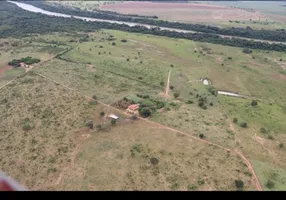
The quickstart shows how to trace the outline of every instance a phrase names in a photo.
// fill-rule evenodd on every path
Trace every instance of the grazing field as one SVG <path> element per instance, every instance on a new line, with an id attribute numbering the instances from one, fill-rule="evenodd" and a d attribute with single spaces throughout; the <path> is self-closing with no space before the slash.
<path id="1" fill-rule="evenodd" d="M 244 181 L 244 190 L 253 190 L 247 167 L 239 157 L 232 153 L 219 148 L 176 133 L 140 120 L 132 120 L 127 116 L 111 108 L 106 107 L 99 104 L 95 105 L 88 102 L 86 98 L 79 95 L 77 93 L 32 72 L 29 72 L 2 89 L 1 96 L 1 149 L 0 153 L 2 170 L 30 189 L 35 190 L 235 190 L 234 181 L 238 179 Z M 120 116 L 120 120 L 114 125 L 110 125 L 110 119 L 105 116 L 109 113 L 114 113 Z M 87 120 L 92 120 L 94 125 L 101 124 L 102 129 L 94 128 L 89 130 L 85 125 Z M 103 110 L 106 115 L 99 116 Z M 17 168 L 10 167 L 17 164 Z"/>
<path id="2" fill-rule="evenodd" d="M 6 55 L 1 68 L 1 81 L 8 82 L 3 76 L 21 76 L 1 89 L 0 102 L 1 115 L 0 160 L 3 170 L 28 188 L 38 190 L 237 190 L 234 180 L 243 180 L 245 190 L 254 190 L 253 175 L 240 157 L 232 151 L 228 153 L 225 149 L 207 144 L 213 142 L 226 148 L 240 151 L 251 161 L 263 187 L 267 189 L 266 183 L 269 178 L 276 183 L 272 189 L 281 190 L 285 187 L 283 170 L 286 169 L 285 144 L 286 96 L 282 91 L 286 91 L 285 76 L 286 56 L 284 52 L 252 50 L 171 38 L 109 30 L 102 30 L 89 33 L 57 33 L 46 35 L 32 35 L 25 37 L 26 41 L 6 51 L 1 48 L 1 53 Z M 129 105 L 129 99 L 141 103 L 152 111 L 147 120 L 134 118 L 126 114 L 124 104 Z M 9 61 L 28 56 L 40 58 L 44 61 L 36 65 L 24 75 L 24 69 L 7 67 Z M 217 95 L 218 89 L 250 96 L 244 99 Z M 121 118 L 113 125 L 108 115 L 112 113 L 117 115 Z M 277 171 L 274 179 L 269 176 L 268 170 Z M 203 85 L 202 78 L 207 78 L 212 85 Z M 9 167 L 14 164 L 19 165 L 19 169 Z M 6 39 L 9 44 L 15 39 Z M 11 51 L 18 53 L 7 54 Z"/>

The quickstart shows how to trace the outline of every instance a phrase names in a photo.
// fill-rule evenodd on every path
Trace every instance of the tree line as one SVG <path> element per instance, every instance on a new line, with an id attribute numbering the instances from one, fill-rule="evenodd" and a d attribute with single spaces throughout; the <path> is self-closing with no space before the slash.
<path id="1" fill-rule="evenodd" d="M 90 22 L 72 18 L 66 18 L 49 16 L 37 13 L 33 13 L 22 9 L 13 4 L 6 2 L 0 2 L 0 21 L 4 23 L 0 23 L 0 37 L 23 37 L 33 33 L 39 34 L 57 32 L 67 32 L 71 33 L 82 32 L 93 32 L 100 29 L 110 29 L 154 35 L 171 37 L 172 38 L 179 38 L 224 45 L 246 48 L 268 50 L 282 51 L 286 52 L 286 45 L 282 44 L 272 44 L 264 42 L 260 42 L 235 38 L 223 38 L 217 35 L 202 33 L 186 33 L 163 30 L 156 28 L 149 29 L 143 26 L 137 26 L 131 27 L 127 25 L 118 24 L 114 24 L 106 22 Z"/>
<path id="2" fill-rule="evenodd" d="M 150 19 L 146 18 L 136 18 L 128 16 L 120 15 L 119 13 L 113 14 L 108 11 L 93 12 L 71 9 L 67 8 L 63 6 L 56 6 L 48 5 L 43 2 L 39 1 L 35 1 L 31 2 L 25 2 L 27 3 L 43 9 L 49 11 L 67 14 L 77 16 L 87 17 L 94 18 L 110 20 L 130 22 L 139 23 L 170 28 L 173 28 L 187 30 L 200 32 L 212 34 L 216 34 L 233 36 L 250 38 L 275 41 L 286 42 L 286 29 L 269 30 L 260 29 L 262 30 L 255 29 L 250 28 L 252 27 L 242 28 L 231 27 L 229 28 L 220 28 L 216 26 L 212 26 L 200 24 L 189 24 L 178 22 L 174 22 L 159 20 Z"/>

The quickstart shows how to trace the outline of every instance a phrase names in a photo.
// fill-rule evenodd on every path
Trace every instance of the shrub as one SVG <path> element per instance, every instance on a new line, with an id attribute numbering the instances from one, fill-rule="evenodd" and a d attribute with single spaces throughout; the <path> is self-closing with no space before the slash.
<path id="1" fill-rule="evenodd" d="M 243 181 L 239 180 L 235 180 L 235 185 L 238 190 L 239 190 L 243 189 L 244 185 Z"/>
<path id="2" fill-rule="evenodd" d="M 193 92 L 189 92 L 189 95 L 193 95 Z"/>
<path id="3" fill-rule="evenodd" d="M 233 118 L 233 122 L 236 123 L 238 122 L 238 119 L 237 118 Z"/>
<path id="4" fill-rule="evenodd" d="M 127 58 L 126 60 L 128 63 L 129 59 L 129 58 Z"/>
<path id="5" fill-rule="evenodd" d="M 198 187 L 195 185 L 188 185 L 187 188 L 188 190 L 192 191 L 197 189 Z"/>
<path id="6" fill-rule="evenodd" d="M 247 127 L 247 123 L 245 122 L 243 122 L 239 125 L 243 128 L 246 128 Z"/>
<path id="7" fill-rule="evenodd" d="M 201 139 L 205 137 L 204 134 L 199 134 L 199 136 Z"/>
<path id="8" fill-rule="evenodd" d="M 105 114 L 106 113 L 102 111 L 101 113 L 100 111 L 100 116 L 104 116 Z"/>
<path id="9" fill-rule="evenodd" d="M 142 62 L 144 61 L 140 61 L 140 64 L 144 63 Z"/>
<path id="10" fill-rule="evenodd" d="M 103 48 L 103 46 L 99 46 L 99 48 Z"/>
<path id="11" fill-rule="evenodd" d="M 228 57 L 229 60 L 232 60 L 232 57 Z"/>
<path id="12" fill-rule="evenodd" d="M 258 104 L 256 100 L 252 100 L 251 103 L 252 106 L 256 106 Z"/>
<path id="13" fill-rule="evenodd" d="M 101 124 L 97 124 L 99 125 L 96 125 L 96 128 L 99 130 L 101 130 L 102 127 Z"/>
<path id="14" fill-rule="evenodd" d="M 164 84 L 163 80 L 162 82 L 161 80 L 160 85 L 163 86 Z"/>
<path id="15" fill-rule="evenodd" d="M 29 123 L 27 122 L 25 122 L 23 126 L 23 130 L 27 131 L 31 130 L 31 127 Z"/>
<path id="16" fill-rule="evenodd" d="M 177 98 L 181 95 L 177 92 L 174 93 L 174 98 Z"/>
<path id="17" fill-rule="evenodd" d="M 252 50 L 247 48 L 245 48 L 241 51 L 244 53 L 248 54 L 252 53 Z"/>
<path id="18" fill-rule="evenodd" d="M 255 59 L 255 56 L 252 56 L 252 59 Z"/>
<path id="19" fill-rule="evenodd" d="M 114 42 L 112 42 L 112 45 L 115 46 L 117 44 Z"/>
<path id="20" fill-rule="evenodd" d="M 123 39 L 120 41 L 126 43 L 128 41 L 125 39 Z"/>
<path id="21" fill-rule="evenodd" d="M 213 103 L 211 101 L 210 106 L 213 106 Z"/>
<path id="22" fill-rule="evenodd" d="M 279 61 L 283 61 L 283 59 L 281 57 Z"/>
<path id="23" fill-rule="evenodd" d="M 275 139 L 272 137 L 274 136 L 269 135 L 268 136 L 267 138 L 271 140 Z"/>
<path id="24" fill-rule="evenodd" d="M 94 121 L 90 120 L 86 122 L 85 126 L 89 128 L 89 129 L 93 129 L 93 122 Z"/>
<path id="25" fill-rule="evenodd" d="M 267 132 L 265 128 L 260 128 L 260 132 L 262 133 L 266 133 Z"/>
<path id="26" fill-rule="evenodd" d="M 150 116 L 151 114 L 151 112 L 149 108 L 145 107 L 141 108 L 139 108 L 139 114 L 144 117 L 145 117 L 145 118 Z"/>
<path id="27" fill-rule="evenodd" d="M 205 105 L 204 104 L 201 108 L 205 110 L 207 109 L 207 106 Z"/>
<path id="28" fill-rule="evenodd" d="M 136 115 L 132 115 L 131 119 L 132 118 L 134 120 L 138 119 L 137 118 L 137 116 Z"/>
<path id="29" fill-rule="evenodd" d="M 279 145 L 280 148 L 283 148 L 284 146 L 281 142 Z"/>
<path id="30" fill-rule="evenodd" d="M 265 186 L 270 189 L 274 188 L 275 184 L 273 181 L 269 180 L 268 180 Z"/>
<path id="31" fill-rule="evenodd" d="M 172 90 L 174 89 L 174 86 L 173 87 L 172 85 L 168 87 Z"/>
<path id="32" fill-rule="evenodd" d="M 97 100 L 97 96 L 95 95 L 94 95 L 91 97 L 95 100 Z"/>
<path id="33" fill-rule="evenodd" d="M 115 125 L 116 124 L 116 120 L 114 119 L 112 119 L 111 122 L 112 125 Z"/>
<path id="34" fill-rule="evenodd" d="M 192 104 L 195 103 L 191 100 L 189 100 L 185 103 L 188 104 Z"/>
<path id="35" fill-rule="evenodd" d="M 172 65 L 171 63 L 170 67 L 174 67 L 173 63 Z"/>
<path id="36" fill-rule="evenodd" d="M 157 165 L 159 162 L 159 160 L 157 158 L 153 157 L 150 159 L 151 164 L 153 165 Z"/>
<path id="37" fill-rule="evenodd" d="M 200 107 L 204 106 L 204 102 L 200 101 L 199 100 L 199 105 L 198 103 L 199 107 Z"/>
<path id="38" fill-rule="evenodd" d="M 139 81 L 140 80 L 144 79 L 142 77 L 138 77 Z"/>

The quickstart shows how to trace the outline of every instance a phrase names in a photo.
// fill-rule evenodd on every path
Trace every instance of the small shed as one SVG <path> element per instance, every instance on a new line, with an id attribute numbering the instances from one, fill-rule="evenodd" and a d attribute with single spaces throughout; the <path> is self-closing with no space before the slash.
<path id="1" fill-rule="evenodd" d="M 113 119 L 117 120 L 119 117 L 113 114 L 110 114 L 107 116 Z"/>

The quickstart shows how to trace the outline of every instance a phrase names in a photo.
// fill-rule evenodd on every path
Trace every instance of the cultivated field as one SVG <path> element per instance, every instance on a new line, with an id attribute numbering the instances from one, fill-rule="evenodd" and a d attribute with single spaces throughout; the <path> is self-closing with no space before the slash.
<path id="1" fill-rule="evenodd" d="M 250 54 L 243 53 L 241 48 L 231 47 L 187 40 L 108 30 L 103 30 L 91 33 L 55 34 L 25 37 L 30 45 L 46 44 L 28 54 L 16 54 L 3 63 L 4 68 L 11 59 L 26 56 L 40 57 L 54 51 L 41 63 L 25 74 L 22 68 L 12 69 L 21 71 L 22 76 L 1 89 L 0 101 L 1 121 L 0 153 L 2 170 L 30 189 L 41 190 L 206 190 L 236 190 L 234 180 L 243 180 L 245 190 L 257 189 L 251 179 L 256 179 L 236 151 L 242 152 L 252 163 L 259 180 L 264 189 L 281 190 L 285 187 L 284 179 L 286 167 L 285 154 L 286 113 L 285 109 L 286 95 L 281 91 L 286 91 L 285 77 L 286 55 L 282 52 L 253 50 Z M 125 113 L 123 108 L 118 105 L 118 110 L 103 104 L 116 105 L 123 101 L 125 97 L 142 100 L 144 104 L 154 108 L 148 120 L 139 119 L 135 120 Z M 228 91 L 250 96 L 245 99 L 215 95 L 216 90 Z M 119 115 L 121 119 L 113 126 L 107 115 L 111 113 Z M 199 80 L 203 78 L 210 80 L 212 86 L 206 86 Z M 221 147 L 210 145 L 206 142 L 213 142 L 231 150 L 230 153 Z M 90 102 L 90 97 L 94 95 L 101 103 Z M 93 128 L 89 130 L 85 123 L 93 120 Z M 257 100 L 258 105 L 251 107 L 251 100 Z M 269 180 L 275 182 L 273 187 L 266 185 Z M 242 122 L 247 122 L 247 129 L 240 126 Z M 13 163 L 22 167 L 10 168 Z M 159 102 L 161 106 L 154 106 L 154 102 Z M 232 122 L 235 117 L 238 121 Z M 203 106 L 198 105 L 203 101 Z"/>

